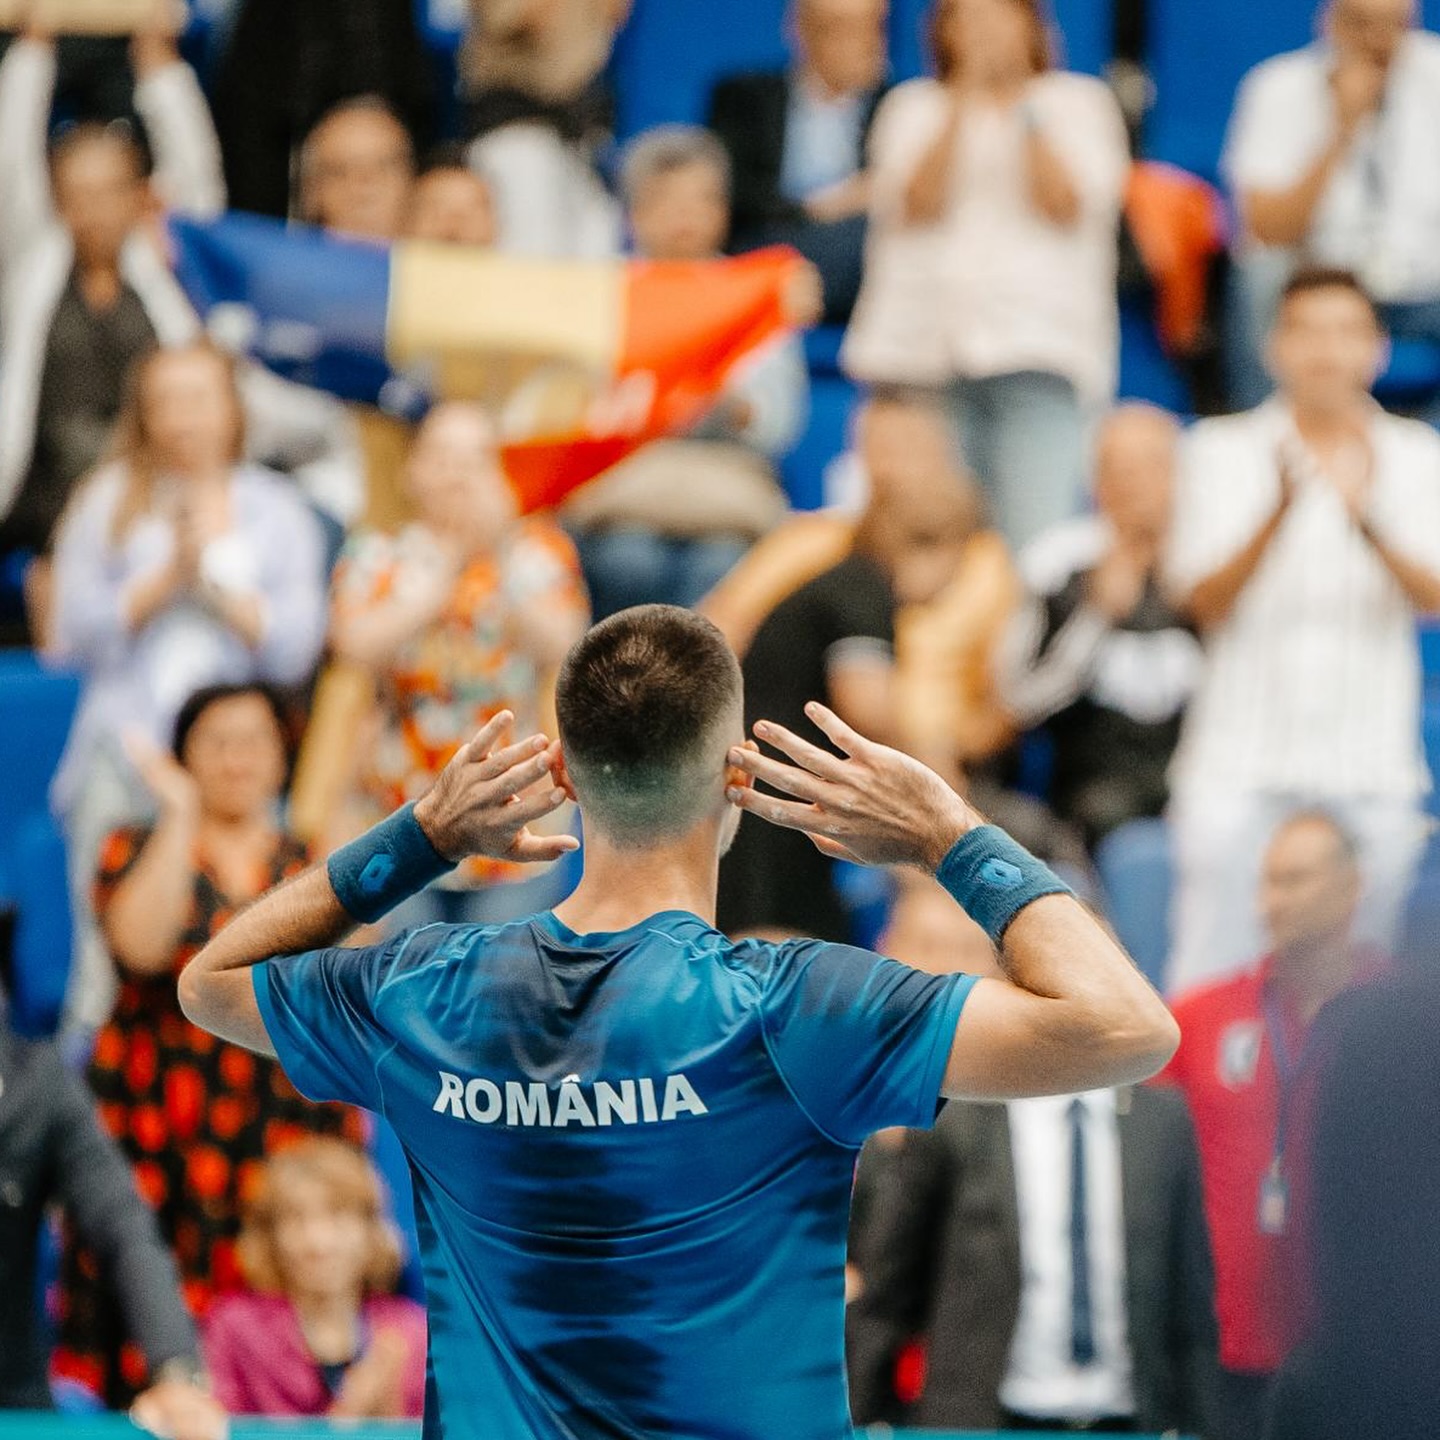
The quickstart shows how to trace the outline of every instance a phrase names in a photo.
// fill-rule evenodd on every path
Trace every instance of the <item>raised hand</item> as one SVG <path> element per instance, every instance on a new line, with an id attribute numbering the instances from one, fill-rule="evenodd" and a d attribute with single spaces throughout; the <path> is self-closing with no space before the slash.
<path id="1" fill-rule="evenodd" d="M 126 756 L 164 813 L 175 818 L 194 818 L 199 812 L 199 794 L 194 777 L 168 753 L 142 734 L 132 732 L 123 739 Z"/>
<path id="2" fill-rule="evenodd" d="M 792 763 L 774 759 L 751 747 L 733 749 L 728 763 L 794 799 L 789 800 L 762 794 L 750 787 L 733 787 L 726 792 L 731 803 L 773 824 L 802 831 L 828 856 L 873 865 L 909 864 L 933 872 L 957 839 L 984 821 L 936 773 L 906 754 L 863 737 L 825 706 L 812 702 L 805 713 L 844 754 L 836 756 L 777 724 L 763 720 L 755 725 L 755 737 L 781 751 Z"/>
<path id="3" fill-rule="evenodd" d="M 538 733 L 513 744 L 505 744 L 515 717 L 504 710 L 491 719 L 450 761 L 427 793 L 416 803 L 415 818 L 439 854 L 457 863 L 471 856 L 526 862 L 547 862 L 579 847 L 571 835 L 533 835 L 528 824 L 556 811 L 568 799 L 554 775 L 559 761 L 559 744 Z"/>

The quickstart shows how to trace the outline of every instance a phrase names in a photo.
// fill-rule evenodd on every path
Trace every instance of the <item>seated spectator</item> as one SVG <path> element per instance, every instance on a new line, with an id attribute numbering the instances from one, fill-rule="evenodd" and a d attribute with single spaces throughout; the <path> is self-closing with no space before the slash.
<path id="1" fill-rule="evenodd" d="M 488 183 L 467 165 L 459 151 L 442 150 L 431 156 L 421 168 L 411 188 L 402 234 L 409 239 L 487 248 L 495 244 L 496 232 L 493 197 Z"/>
<path id="2" fill-rule="evenodd" d="M 1440 1250 L 1432 1242 L 1434 1216 L 1440 1206 L 1440 1130 L 1416 1118 L 1434 1116 L 1440 1106 L 1440 1068 L 1435 1063 L 1435 1037 L 1440 1031 L 1440 994 L 1433 974 L 1364 986 L 1332 1005 L 1325 1070 L 1318 1089 L 1312 1159 L 1313 1268 L 1319 1306 L 1315 1333 L 1285 1362 L 1275 1383 L 1265 1440 L 1347 1440 L 1359 1434 L 1423 1440 L 1433 1432 L 1440 1407 L 1440 1369 L 1434 1362 L 1440 1299 Z"/>
<path id="3" fill-rule="evenodd" d="M 84 675 L 84 690 L 53 791 L 54 804 L 67 825 L 76 913 L 84 917 L 100 839 L 117 823 L 134 817 L 142 801 L 121 751 L 121 739 L 133 731 L 154 744 L 164 743 L 185 698 L 202 685 L 260 679 L 293 685 L 310 678 L 325 634 L 323 555 L 319 527 L 290 484 L 274 473 L 243 461 L 244 421 L 233 363 L 205 343 L 150 354 L 133 371 L 119 431 L 118 458 L 84 483 L 62 522 L 56 544 L 54 628 L 47 654 Z M 72 1002 L 73 1020 L 96 1025 L 109 1013 L 104 959 L 86 944 Z"/>
<path id="4" fill-rule="evenodd" d="M 1312 1321 L 1313 1296 L 1307 1281 L 1309 1171 L 1317 1080 L 1327 1070 L 1317 1049 L 1325 1029 L 1316 1021 L 1336 996 L 1385 970 L 1384 957 L 1358 943 L 1353 930 L 1362 883 L 1354 841 L 1331 817 L 1318 811 L 1294 814 L 1278 828 L 1266 852 L 1258 896 L 1270 947 L 1267 956 L 1240 974 L 1193 990 L 1174 1005 L 1183 1041 L 1162 1078 L 1180 1086 L 1195 1119 L 1215 1261 L 1221 1371 L 1215 1440 L 1252 1440 L 1261 1434 L 1273 1375 Z"/>
<path id="5" fill-rule="evenodd" d="M 936 76 L 900 84 L 879 106 L 872 137 L 870 237 L 864 284 L 841 358 L 849 373 L 866 383 L 931 386 L 943 394 L 971 464 L 991 498 L 1000 530 L 1015 548 L 1076 513 L 1087 415 L 1113 395 L 1118 348 L 1116 232 L 1129 158 L 1124 122 L 1108 88 L 1093 78 L 1054 70 L 1040 0 L 938 0 L 931 28 Z"/>
<path id="6" fill-rule="evenodd" d="M 1097 514 L 1065 523 L 1037 538 L 1020 559 L 1029 598 L 1011 626 L 1000 667 L 999 688 L 1019 728 L 1043 727 L 1054 743 L 1055 763 L 1048 803 L 1060 818 L 1080 827 L 1091 847 L 1126 820 L 1162 814 L 1167 798 L 1166 776 L 1185 709 L 1204 660 L 1190 623 L 1175 608 L 1161 583 L 1160 568 L 1170 522 L 1178 426 L 1172 416 L 1146 405 L 1125 405 L 1111 413 L 1098 434 L 1094 491 Z"/>
<path id="7" fill-rule="evenodd" d="M 1281 289 L 1300 261 L 1355 271 L 1381 305 L 1383 322 L 1395 337 L 1440 340 L 1440 170 L 1434 163 L 1433 142 L 1440 125 L 1440 37 L 1422 30 L 1417 0 L 1326 0 L 1320 17 L 1321 37 L 1304 49 L 1267 60 L 1247 74 L 1238 92 L 1222 165 L 1240 215 L 1232 314 L 1230 391 L 1236 409 L 1257 406 L 1271 390 L 1263 349 Z"/>
<path id="8" fill-rule="evenodd" d="M 422 147 L 434 143 L 439 99 L 436 68 L 421 36 L 418 7 L 401 0 L 347 0 L 338 5 L 313 0 L 223 0 L 227 14 L 228 38 L 216 69 L 212 89 L 216 123 L 223 145 L 226 181 L 234 209 L 283 218 L 288 215 L 293 164 L 305 137 L 330 108 L 354 96 L 374 96 L 402 120 L 412 143 Z"/>
<path id="9" fill-rule="evenodd" d="M 981 521 L 979 496 L 972 489 L 970 529 L 951 577 L 928 602 L 905 606 L 896 618 L 896 693 L 910 745 L 944 774 L 955 775 L 992 757 L 1014 737 L 1011 722 L 1001 705 L 994 678 L 999 645 L 1018 599 L 1018 581 L 1003 539 Z M 837 509 L 794 514 L 756 545 L 699 607 L 725 634 L 738 655 L 745 655 L 762 623 L 782 600 L 844 559 L 853 547 L 857 519 Z M 963 468 L 934 405 L 905 399 L 873 400 L 857 413 L 857 451 L 853 456 L 861 507 L 867 490 L 886 487 L 888 476 L 901 467 L 918 466 L 932 477 Z"/>
<path id="10" fill-rule="evenodd" d="M 247 1207 L 239 1242 L 239 1260 L 252 1291 L 219 1300 L 205 1323 L 205 1351 L 217 1397 L 233 1414 L 340 1419 L 400 1419 L 422 1415 L 426 1375 L 426 1319 L 421 1305 L 392 1293 L 400 1268 L 399 1243 L 385 1216 L 380 1178 L 361 1152 L 334 1140 L 311 1140 L 285 1150 L 268 1161 Z"/>
<path id="11" fill-rule="evenodd" d="M 326 112 L 305 137 L 299 156 L 297 211 L 300 219 L 344 237 L 391 242 L 401 235 L 416 173 L 416 156 L 411 136 L 389 104 L 375 95 L 365 95 L 341 101 Z"/>
<path id="12" fill-rule="evenodd" d="M 144 122 L 148 148 L 125 126 L 76 125 L 50 147 L 47 174 L 47 136 L 56 66 L 54 41 L 34 31 L 12 44 L 0 65 L 0 166 L 0 371 L 0 563 L 11 579 L 0 578 L 0 592 L 9 591 L 8 632 L 12 641 L 26 637 L 17 594 L 32 557 L 48 555 L 56 525 L 77 482 L 103 455 L 121 405 L 124 378 L 131 364 L 156 344 L 190 337 L 196 322 L 147 225 L 159 205 L 199 216 L 224 208 L 219 153 L 196 77 L 179 58 L 172 35 L 138 35 L 131 46 L 136 74 L 134 102 Z"/>
<path id="13" fill-rule="evenodd" d="M 898 702 L 894 658 L 897 607 L 931 601 L 955 574 L 976 519 L 974 490 L 953 459 L 942 414 L 913 407 L 878 407 L 865 417 L 861 439 L 867 454 L 885 462 L 870 465 L 871 497 L 845 558 L 783 598 L 759 627 L 743 659 L 746 734 L 763 718 L 808 735 L 815 733 L 803 710 L 807 702 L 819 699 L 862 733 L 887 743 L 908 744 L 907 719 Z M 719 926 L 728 932 L 760 926 L 782 927 L 817 939 L 848 940 L 849 921 L 832 879 L 832 864 L 805 835 L 746 820 L 720 870 Z"/>
<path id="14" fill-rule="evenodd" d="M 254 684 L 200 690 L 186 702 L 175 724 L 173 755 L 136 740 L 135 763 L 160 810 L 154 823 L 117 830 L 103 844 L 96 886 L 95 911 L 120 983 L 114 1014 L 97 1037 L 88 1077 L 106 1127 L 133 1166 L 138 1184 L 179 1262 L 186 1299 L 196 1315 L 240 1280 L 234 1252 L 241 1200 L 260 1160 L 279 1144 L 314 1133 L 362 1137 L 359 1113 L 303 1101 L 272 1060 L 217 1041 L 188 1023 L 179 1007 L 175 981 L 186 963 L 237 909 L 307 865 L 306 849 L 275 824 L 287 767 L 285 718 L 273 691 Z M 103 1282 L 102 1257 L 85 1248 L 66 1257 L 64 1368 L 119 1404 L 134 1383 L 117 1351 L 120 1336 Z"/>
<path id="15" fill-rule="evenodd" d="M 50 1410 L 49 1359 L 38 1290 L 39 1248 L 49 1210 L 59 1204 L 71 1226 L 98 1257 L 125 1318 L 125 1336 L 134 1342 L 146 1385 L 134 1412 L 137 1422 L 173 1440 L 221 1440 L 226 1417 L 205 1390 L 194 1323 L 181 1296 L 175 1265 L 114 1141 L 97 1122 L 93 1100 L 53 1043 L 22 1039 L 10 1031 L 0 999 L 0 1173 L 4 1173 L 4 1210 L 0 1214 L 0 1410 Z"/>
<path id="16" fill-rule="evenodd" d="M 1367 882 L 1360 934 L 1389 950 L 1425 838 L 1421 801 L 1431 786 L 1421 736 L 1421 668 L 1415 637 L 1415 616 L 1440 611 L 1440 440 L 1430 426 L 1385 415 L 1367 394 L 1384 358 L 1384 337 L 1368 295 L 1351 274 L 1324 270 L 1299 272 L 1289 283 L 1270 337 L 1269 358 L 1280 392 L 1254 412 L 1198 423 L 1183 442 L 1166 579 L 1203 635 L 1207 659 L 1173 764 L 1171 812 L 1178 881 L 1172 958 L 1166 984 L 1172 991 L 1232 972 L 1260 947 L 1253 902 L 1261 854 L 1276 824 L 1299 803 L 1323 804 L 1354 829 Z"/>
<path id="17" fill-rule="evenodd" d="M 598 618 L 642 602 L 692 605 L 713 587 L 752 543 L 784 514 L 785 504 L 772 464 L 794 444 L 805 424 L 809 378 L 798 339 L 791 339 L 756 357 L 733 381 L 714 407 L 683 438 L 654 442 L 577 495 L 565 512 L 576 531 Z M 702 261 L 718 257 L 729 222 L 729 167 L 724 148 L 699 127 L 662 127 L 638 138 L 626 152 L 621 178 L 637 255 L 657 261 Z"/>
<path id="18" fill-rule="evenodd" d="M 495 187 L 500 248 L 512 253 L 555 258 L 601 258 L 616 253 L 620 240 L 619 212 L 596 171 L 596 158 L 612 136 L 612 104 L 604 79 L 616 33 L 628 14 L 631 0 L 469 0 L 471 26 L 460 60 L 460 89 L 467 103 L 466 134 L 474 138 L 469 160 Z"/>
<path id="19" fill-rule="evenodd" d="M 729 152 L 734 178 L 731 248 L 747 249 L 774 243 L 792 244 L 816 265 L 824 282 L 826 322 L 842 325 L 848 320 L 860 287 L 869 193 L 864 157 L 871 124 L 885 88 L 887 0 L 796 0 L 790 16 L 794 61 L 789 71 L 766 71 L 721 79 L 712 96 L 708 123 Z"/>
<path id="20" fill-rule="evenodd" d="M 517 735 L 538 729 L 555 670 L 588 624 L 588 608 L 573 545 L 553 522 L 540 516 L 517 517 L 512 495 L 498 466 L 494 428 L 480 408 L 450 402 L 432 410 L 417 432 L 405 475 L 418 517 L 396 536 L 365 530 L 352 537 L 334 577 L 332 642 L 337 655 L 369 670 L 379 688 L 378 736 L 358 736 L 357 784 L 366 825 L 423 794 L 458 748 L 501 708 L 515 713 Z M 438 918 L 499 923 L 548 906 L 554 878 L 519 865 L 476 860 L 390 917 L 396 929 Z"/>
<path id="21" fill-rule="evenodd" d="M 853 1415 L 860 1425 L 886 1416 L 934 1429 L 1164 1431 L 1211 1436 L 1216 1336 L 1212 1274 L 1194 1132 L 1180 1096 L 1151 1088 L 1013 1101 L 1007 1107 L 950 1102 L 931 1132 L 906 1131 L 870 1244 L 863 1291 L 846 1316 Z M 893 1364 L 904 1346 L 917 1338 L 925 1347 L 924 1389 L 908 1411 L 896 1406 Z M 867 1150 L 861 1170 L 881 1157 Z"/>

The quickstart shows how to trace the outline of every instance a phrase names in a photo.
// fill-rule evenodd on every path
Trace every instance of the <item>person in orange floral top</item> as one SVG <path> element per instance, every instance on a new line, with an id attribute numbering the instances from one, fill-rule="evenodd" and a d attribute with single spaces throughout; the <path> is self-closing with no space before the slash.
<path id="1" fill-rule="evenodd" d="M 275 1062 L 219 1041 L 187 1022 L 177 1004 L 176 977 L 187 962 L 238 908 L 307 865 L 305 848 L 276 825 L 276 808 L 287 770 L 285 715 L 275 694 L 260 684 L 203 689 L 187 700 L 176 722 L 174 758 L 137 739 L 131 742 L 132 759 L 159 804 L 159 817 L 151 827 L 118 829 L 102 846 L 95 909 L 120 976 L 119 998 L 111 1020 L 98 1035 L 89 1076 L 103 1122 L 131 1160 L 139 1190 L 156 1211 L 164 1239 L 176 1254 L 187 1301 L 200 1319 L 214 1296 L 243 1285 L 235 1253 L 241 1206 L 265 1156 L 293 1140 L 317 1134 L 364 1139 L 364 1117 L 340 1106 L 315 1106 L 298 1095 Z M 127 1403 L 145 1370 L 140 1356 L 121 1343 L 125 1328 L 90 1255 L 74 1248 L 64 1257 L 58 1371 L 89 1386 L 114 1406 Z"/>
<path id="2" fill-rule="evenodd" d="M 422 795 L 461 744 L 501 709 L 514 712 L 517 735 L 537 729 L 554 674 L 567 651 L 589 624 L 589 607 L 574 546 L 549 517 L 517 515 L 514 498 L 499 466 L 494 428 L 480 407 L 451 401 L 436 407 L 421 425 L 408 458 L 406 480 L 418 517 L 396 536 L 365 530 L 353 536 L 337 568 L 333 589 L 331 641 L 336 653 L 371 670 L 381 692 L 379 734 L 364 747 L 359 784 L 377 817 Z M 470 862 L 455 879 L 422 894 L 389 919 L 395 929 L 432 920 L 502 922 L 546 907 L 555 899 L 554 880 L 498 862 Z"/>

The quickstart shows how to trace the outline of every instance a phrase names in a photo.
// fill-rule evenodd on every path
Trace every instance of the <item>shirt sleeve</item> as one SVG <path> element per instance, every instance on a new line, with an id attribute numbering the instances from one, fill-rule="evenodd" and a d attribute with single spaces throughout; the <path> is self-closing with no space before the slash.
<path id="1" fill-rule="evenodd" d="M 382 946 L 328 949 L 272 959 L 251 970 L 259 1012 L 283 1070 L 298 1090 L 312 1102 L 338 1101 L 378 1110 L 381 1101 L 376 1067 L 392 1041 L 375 1015 L 375 1000 L 391 965 L 408 936 L 402 935 Z"/>
<path id="2" fill-rule="evenodd" d="M 835 1143 L 858 1148 L 871 1133 L 889 1127 L 928 1128 L 934 1122 L 941 1099 L 941 1086 L 962 1008 L 977 977 L 960 974 L 933 976 L 853 947 L 805 941 L 781 946 L 762 998 L 762 1020 L 770 1058 L 798 1105 L 817 1128 Z"/>
<path id="3" fill-rule="evenodd" d="M 1296 69 L 1296 57 L 1285 57 L 1281 64 L 1265 63 L 1250 72 L 1241 83 L 1226 136 L 1220 168 L 1232 192 L 1238 194 L 1248 190 L 1268 190 L 1286 187 L 1298 181 L 1319 153 L 1317 142 L 1327 137 L 1329 116 L 1314 117 L 1314 98 L 1305 82 L 1304 72 Z"/>

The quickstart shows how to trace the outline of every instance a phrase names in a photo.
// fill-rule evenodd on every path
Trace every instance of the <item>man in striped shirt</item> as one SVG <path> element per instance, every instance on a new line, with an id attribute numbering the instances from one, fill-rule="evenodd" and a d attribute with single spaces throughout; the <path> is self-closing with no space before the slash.
<path id="1" fill-rule="evenodd" d="M 1231 973 L 1261 947 L 1254 898 L 1262 853 L 1278 822 L 1299 807 L 1324 805 L 1356 836 L 1366 889 L 1357 934 L 1384 947 L 1391 941 L 1424 837 L 1420 803 L 1431 784 L 1420 735 L 1421 674 L 1415 634 L 1416 614 L 1440 611 L 1440 437 L 1428 425 L 1384 414 L 1368 393 L 1384 357 L 1385 340 L 1371 298 L 1347 271 L 1298 272 L 1286 289 L 1269 343 L 1269 362 L 1279 392 L 1253 412 L 1197 424 L 1185 442 L 1167 568 L 1171 586 L 1202 632 L 1208 654 L 1205 675 L 1187 718 L 1171 775 L 1178 882 L 1174 945 L 1167 985 L 1172 992 Z"/>

